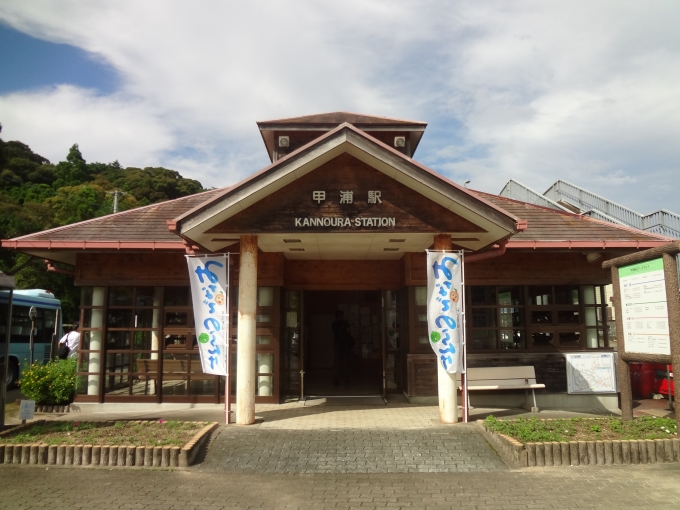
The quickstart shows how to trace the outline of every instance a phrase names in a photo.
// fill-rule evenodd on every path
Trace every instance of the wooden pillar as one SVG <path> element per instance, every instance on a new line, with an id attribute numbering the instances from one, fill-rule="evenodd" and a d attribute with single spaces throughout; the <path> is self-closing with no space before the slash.
<path id="1" fill-rule="evenodd" d="M 448 424 L 457 423 L 458 419 L 457 396 L 457 387 L 456 374 L 450 374 L 445 371 L 438 359 L 437 361 L 438 383 L 439 411 L 440 422 Z M 450 235 L 446 234 L 439 234 L 434 237 L 434 250 L 452 250 L 452 244 Z"/>
<path id="2" fill-rule="evenodd" d="M 674 374 L 677 374 L 680 369 L 680 286 L 678 278 L 678 270 L 675 257 L 680 255 L 675 253 L 664 253 L 663 257 L 667 299 L 671 357 L 670 364 L 673 366 Z M 676 421 L 676 429 L 680 431 L 680 412 L 677 405 L 677 397 L 679 388 L 677 375 L 673 382 L 676 398 L 673 408 Z M 670 384 L 669 386 L 669 403 L 672 398 Z"/>
<path id="3" fill-rule="evenodd" d="M 614 303 L 616 317 L 619 324 L 617 328 L 617 348 L 618 352 L 616 368 L 620 392 L 619 396 L 620 402 L 621 416 L 624 421 L 629 421 L 633 419 L 633 404 L 632 389 L 629 363 L 623 359 L 623 354 L 625 342 L 625 338 L 623 332 L 623 317 L 621 300 L 621 296 L 619 291 L 620 287 L 618 267 L 611 266 L 611 275 L 613 288 L 616 289 Z"/>
<path id="4" fill-rule="evenodd" d="M 238 298 L 237 364 L 236 399 L 236 425 L 248 425 L 255 423 L 255 394 L 256 372 L 256 320 L 257 298 L 257 271 L 258 239 L 256 235 L 240 235 L 240 264 Z"/>

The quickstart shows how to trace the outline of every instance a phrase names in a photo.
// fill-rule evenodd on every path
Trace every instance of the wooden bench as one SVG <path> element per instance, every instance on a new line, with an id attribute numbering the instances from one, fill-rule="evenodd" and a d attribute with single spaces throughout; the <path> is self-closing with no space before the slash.
<path id="1" fill-rule="evenodd" d="M 493 367 L 467 368 L 467 380 L 468 392 L 477 391 L 525 390 L 525 402 L 522 407 L 531 412 L 538 412 L 535 394 L 535 389 L 540 389 L 545 388 L 545 384 L 540 384 L 536 382 L 535 370 L 533 366 L 510 366 L 506 367 Z M 530 407 L 527 401 L 528 395 L 528 390 L 531 390 L 533 398 L 533 407 Z M 457 381 L 459 390 L 462 390 L 460 374 L 457 374 Z"/>

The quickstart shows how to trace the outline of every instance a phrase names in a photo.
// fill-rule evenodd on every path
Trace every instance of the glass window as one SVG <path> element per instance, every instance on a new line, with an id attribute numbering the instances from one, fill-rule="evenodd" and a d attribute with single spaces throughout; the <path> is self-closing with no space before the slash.
<path id="1" fill-rule="evenodd" d="M 415 302 L 416 306 L 427 306 L 427 287 L 423 286 L 418 286 L 420 287 L 415 287 Z"/>
<path id="2" fill-rule="evenodd" d="M 579 290 L 578 286 L 555 286 L 555 304 L 560 305 L 579 305 Z"/>
<path id="3" fill-rule="evenodd" d="M 500 335 L 501 349 L 526 349 L 524 332 L 520 330 L 501 330 Z"/>
<path id="4" fill-rule="evenodd" d="M 524 300 L 522 287 L 518 286 L 498 286 L 498 304 L 506 306 L 517 305 L 524 305 Z"/>
<path id="5" fill-rule="evenodd" d="M 472 306 L 495 305 L 496 303 L 495 286 L 473 286 L 470 293 Z"/>
<path id="6" fill-rule="evenodd" d="M 476 328 L 479 327 L 483 328 L 494 327 L 496 326 L 495 321 L 496 308 L 472 308 L 472 326 Z"/>
<path id="7" fill-rule="evenodd" d="M 552 312 L 548 311 L 531 311 L 531 324 L 552 324 Z"/>
<path id="8" fill-rule="evenodd" d="M 581 333 L 577 331 L 573 332 L 559 332 L 559 347 L 580 347 L 580 339 Z"/>
<path id="9" fill-rule="evenodd" d="M 496 331 L 491 329 L 481 329 L 477 330 L 472 330 L 472 345 L 474 349 L 481 350 L 493 350 L 497 348 L 496 343 Z"/>
<path id="10" fill-rule="evenodd" d="M 164 291 L 164 302 L 166 307 L 171 307 L 175 306 L 180 307 L 191 306 L 190 292 L 189 287 L 166 287 Z"/>
<path id="11" fill-rule="evenodd" d="M 552 305 L 552 287 L 548 286 L 529 286 L 529 297 L 531 305 L 543 306 Z"/>
<path id="12" fill-rule="evenodd" d="M 155 287 L 137 287 L 135 292 L 136 298 L 136 306 L 140 307 L 147 306 L 159 306 L 160 303 L 155 292 Z"/>
<path id="13" fill-rule="evenodd" d="M 189 312 L 165 312 L 165 318 L 164 325 L 169 327 L 176 326 L 189 326 Z"/>
<path id="14" fill-rule="evenodd" d="M 134 292 L 132 287 L 111 287 L 109 290 L 109 306 L 132 306 L 133 302 L 133 294 Z"/>
<path id="15" fill-rule="evenodd" d="M 554 333 L 550 332 L 534 332 L 531 336 L 533 345 L 539 347 L 554 347 Z"/>
<path id="16" fill-rule="evenodd" d="M 568 325 L 572 324 L 579 325 L 580 323 L 580 318 L 579 311 L 558 311 L 558 324 L 563 325 Z"/>
<path id="17" fill-rule="evenodd" d="M 501 327 L 519 327 L 524 325 L 524 310 L 520 308 L 499 308 L 499 323 Z"/>
<path id="18" fill-rule="evenodd" d="M 270 345 L 271 343 L 271 337 L 269 336 L 257 336 L 256 339 L 256 343 L 259 345 Z"/>
<path id="19" fill-rule="evenodd" d="M 263 307 L 268 307 L 274 305 L 274 287 L 258 287 L 257 292 L 257 305 Z"/>

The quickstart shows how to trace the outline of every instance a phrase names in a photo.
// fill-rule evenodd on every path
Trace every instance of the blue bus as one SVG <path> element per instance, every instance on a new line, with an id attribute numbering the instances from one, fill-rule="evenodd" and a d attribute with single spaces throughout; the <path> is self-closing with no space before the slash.
<path id="1" fill-rule="evenodd" d="M 41 289 L 31 289 L 27 290 L 15 290 L 13 294 L 12 313 L 10 327 L 9 361 L 7 375 L 7 387 L 14 385 L 19 379 L 22 367 L 29 363 L 30 353 L 30 344 L 31 320 L 29 313 L 30 307 L 35 307 L 37 314 L 34 324 L 34 361 L 49 361 L 52 356 L 52 348 L 61 336 L 61 325 L 62 317 L 60 301 L 49 291 Z M 9 291 L 0 291 L 0 316 L 4 319 L 7 315 L 7 309 L 9 298 Z M 4 325 L 0 325 L 0 345 L 4 346 L 6 330 Z M 4 359 L 4 352 L 0 352 L 0 360 Z"/>

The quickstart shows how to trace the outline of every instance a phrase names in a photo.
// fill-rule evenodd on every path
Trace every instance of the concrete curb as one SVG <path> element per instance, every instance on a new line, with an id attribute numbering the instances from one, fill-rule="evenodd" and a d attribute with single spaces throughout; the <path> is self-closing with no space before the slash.
<path id="1" fill-rule="evenodd" d="M 194 461 L 200 448 L 213 430 L 217 428 L 219 423 L 208 423 L 185 445 L 181 448 L 176 446 L 137 446 L 127 445 L 117 446 L 85 445 L 9 444 L 0 444 L 0 464 L 51 465 L 84 466 L 151 467 L 189 467 Z M 19 431 L 44 422 L 44 420 L 20 426 L 1 432 L 0 436 Z"/>
<path id="2" fill-rule="evenodd" d="M 562 466 L 647 464 L 680 462 L 680 438 L 648 440 L 620 440 L 556 442 L 523 444 L 516 440 L 505 435 L 486 429 L 483 420 L 477 420 L 475 424 L 479 432 L 494 448 L 506 464 L 512 467 L 539 467 Z"/>
<path id="3" fill-rule="evenodd" d="M 35 413 L 70 413 L 70 405 L 41 405 L 35 404 Z"/>

